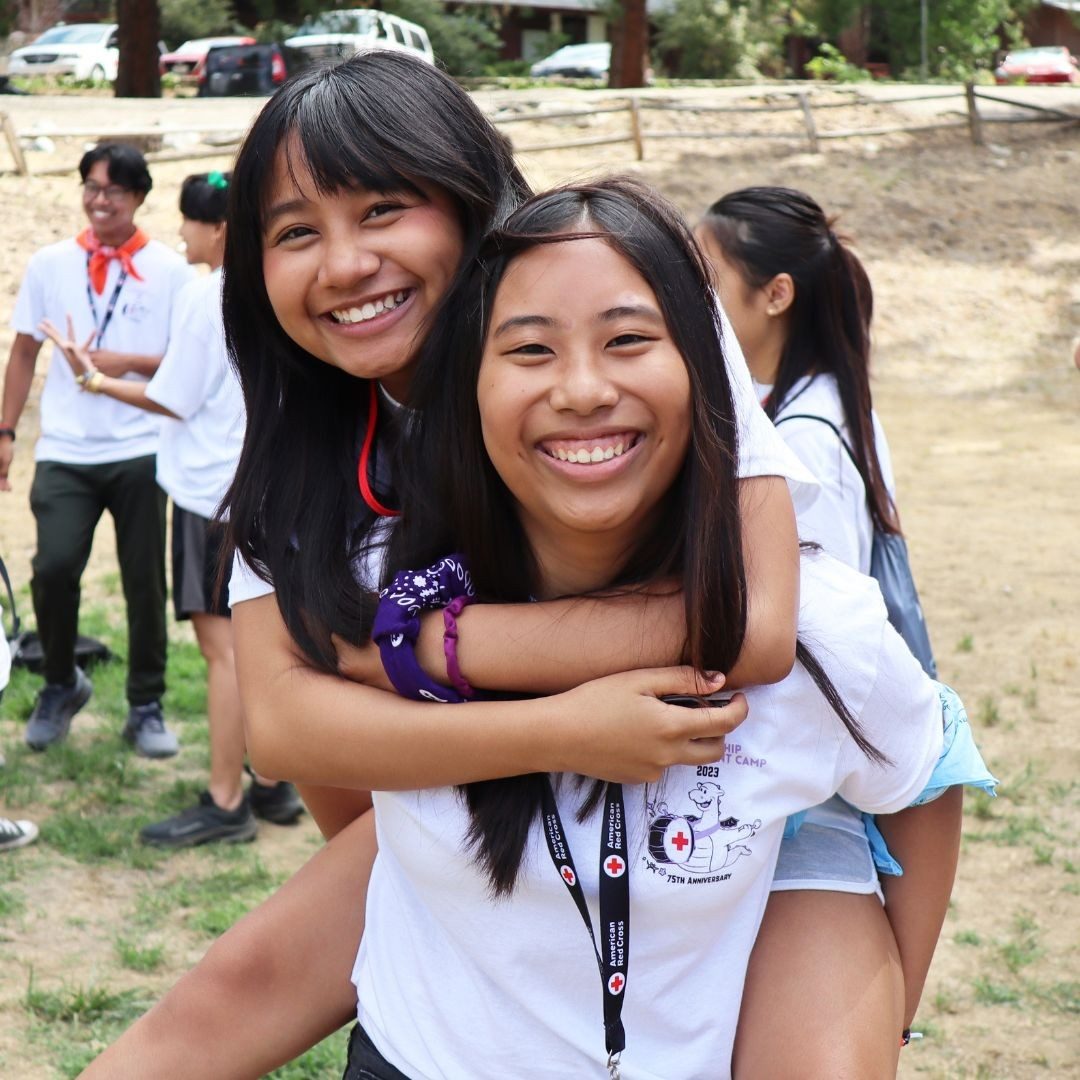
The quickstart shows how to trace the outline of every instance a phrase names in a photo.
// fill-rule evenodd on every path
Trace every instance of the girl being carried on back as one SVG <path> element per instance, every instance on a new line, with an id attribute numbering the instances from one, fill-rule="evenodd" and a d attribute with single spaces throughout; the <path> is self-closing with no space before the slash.
<path id="1" fill-rule="evenodd" d="M 974 748 L 961 703 L 947 687 L 940 688 L 949 730 L 954 785 L 936 802 L 877 820 L 903 870 L 890 858 L 873 825 L 838 798 L 810 811 L 797 835 L 785 838 L 748 986 L 740 1030 L 740 1060 L 752 1073 L 792 1075 L 808 1060 L 835 1062 L 835 1075 L 857 1066 L 859 1053 L 897 1025 L 892 1000 L 874 973 L 894 969 L 898 949 L 904 977 L 903 1029 L 911 1025 L 950 896 L 959 847 L 962 781 L 992 790 L 993 781 Z M 814 499 L 794 491 L 800 535 L 861 572 L 869 573 L 874 532 L 900 533 L 890 455 L 882 427 L 872 409 L 869 364 L 873 292 L 864 267 L 811 196 L 788 188 L 758 187 L 731 192 L 709 207 L 695 234 L 708 258 L 721 299 L 742 345 L 763 406 L 788 445 L 821 483 Z M 859 1013 L 857 1029 L 847 1018 Z"/>

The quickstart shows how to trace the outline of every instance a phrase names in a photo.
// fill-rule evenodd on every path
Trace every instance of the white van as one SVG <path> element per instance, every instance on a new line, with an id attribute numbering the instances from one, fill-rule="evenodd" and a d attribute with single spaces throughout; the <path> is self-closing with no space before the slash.
<path id="1" fill-rule="evenodd" d="M 297 35 L 286 40 L 284 44 L 299 49 L 317 58 L 344 58 L 354 54 L 379 49 L 405 52 L 434 64 L 434 56 L 427 32 L 419 25 L 390 14 L 370 9 L 333 10 L 306 18 Z"/>

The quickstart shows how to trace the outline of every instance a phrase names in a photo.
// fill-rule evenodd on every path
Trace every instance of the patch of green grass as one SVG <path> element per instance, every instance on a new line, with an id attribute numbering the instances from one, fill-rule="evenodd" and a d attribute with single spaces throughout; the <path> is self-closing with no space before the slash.
<path id="1" fill-rule="evenodd" d="M 972 930 L 963 930 L 957 932 L 954 936 L 954 941 L 958 944 L 976 946 L 981 945 L 982 941 L 978 933 Z"/>
<path id="2" fill-rule="evenodd" d="M 25 999 L 25 1008 L 35 1017 L 51 1024 L 66 1023 L 86 1025 L 105 1020 L 129 1024 L 146 1010 L 147 1003 L 139 1000 L 136 990 L 114 992 L 103 986 L 81 986 L 63 987 L 59 990 L 43 990 L 36 987 L 31 976 Z"/>
<path id="3" fill-rule="evenodd" d="M 1080 1014 L 1080 981 L 1069 981 L 1057 983 L 1047 987 L 1029 984 L 1028 989 L 1032 994 L 1057 1011 L 1069 1014 Z"/>
<path id="4" fill-rule="evenodd" d="M 182 878 L 157 891 L 166 902 L 165 910 L 186 909 L 186 920 L 189 926 L 209 936 L 218 936 L 272 892 L 282 880 L 267 870 L 257 855 L 245 852 L 231 860 L 228 855 L 215 858 L 220 863 L 229 861 L 233 863 L 204 876 Z M 157 907 L 157 901 L 150 901 L 151 907 Z"/>
<path id="5" fill-rule="evenodd" d="M 994 799 L 986 792 L 980 789 L 965 793 L 965 807 L 968 813 L 980 820 L 994 820 L 998 817 L 993 811 Z"/>
<path id="6" fill-rule="evenodd" d="M 977 976 L 973 982 L 975 1001 L 980 1004 L 990 1004 L 994 1005 L 1007 1004 L 1018 1004 L 1021 999 L 1019 992 L 1012 988 L 991 981 L 982 976 Z"/>
<path id="7" fill-rule="evenodd" d="M 126 865 L 140 869 L 155 867 L 162 859 L 161 852 L 140 843 L 134 815 L 101 810 L 91 812 L 77 811 L 60 811 L 42 824 L 42 839 L 50 847 L 83 863 L 91 864 L 120 859 Z"/>
<path id="8" fill-rule="evenodd" d="M 998 725 L 1002 719 L 1000 711 L 996 701 L 992 695 L 984 695 L 980 700 L 977 717 L 981 724 L 986 727 L 993 727 Z"/>
<path id="9" fill-rule="evenodd" d="M 206 709 L 206 665 L 196 644 L 186 641 L 170 641 L 166 678 L 167 690 L 163 703 L 167 719 L 177 718 L 182 721 L 205 721 Z"/>
<path id="10" fill-rule="evenodd" d="M 1051 865 L 1053 860 L 1054 849 L 1052 848 L 1036 844 L 1033 850 L 1035 865 Z"/>
<path id="11" fill-rule="evenodd" d="M 164 963 L 164 947 L 160 945 L 150 946 L 141 946 L 126 938 L 121 937 L 116 940 L 114 945 L 118 960 L 124 968 L 134 971 L 146 973 L 153 972 L 159 969 Z"/>
<path id="12" fill-rule="evenodd" d="M 337 1077 L 343 1070 L 347 1055 L 349 1028 L 343 1027 L 296 1060 L 267 1075 L 266 1080 L 324 1080 L 328 1077 Z"/>
<path id="13" fill-rule="evenodd" d="M 25 899 L 19 894 L 7 889 L 0 888 L 0 921 L 20 914 L 25 910 Z"/>
<path id="14" fill-rule="evenodd" d="M 935 994 L 932 1002 L 935 1010 L 939 1013 L 944 1014 L 955 1014 L 958 1010 L 956 1002 L 953 996 L 946 991 L 940 990 Z"/>
<path id="15" fill-rule="evenodd" d="M 1078 874 L 1078 867 L 1071 860 L 1065 859 L 1063 865 L 1063 869 L 1066 874 Z"/>
<path id="16" fill-rule="evenodd" d="M 55 1063 L 61 1075 L 74 1080 L 91 1061 L 128 1026 L 143 1013 L 150 1003 L 139 998 L 137 990 L 115 992 L 104 986 L 65 986 L 57 990 L 42 990 L 35 987 L 32 974 L 24 1003 L 27 1011 L 36 1022 L 31 1028 L 31 1036 L 55 1052 Z"/>
<path id="17" fill-rule="evenodd" d="M 972 653 L 974 646 L 974 636 L 970 633 L 966 633 L 958 640 L 955 649 L 956 652 L 965 653 Z"/>

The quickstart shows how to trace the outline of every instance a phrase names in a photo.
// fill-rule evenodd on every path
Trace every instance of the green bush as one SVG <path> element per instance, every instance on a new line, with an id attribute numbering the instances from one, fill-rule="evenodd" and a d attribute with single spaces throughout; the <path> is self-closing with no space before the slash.
<path id="1" fill-rule="evenodd" d="M 849 62 L 837 48 L 824 42 L 818 49 L 818 55 L 806 63 L 806 70 L 813 79 L 835 81 L 841 83 L 851 83 L 868 81 L 871 77 L 868 71 Z"/>
<path id="2" fill-rule="evenodd" d="M 775 60 L 781 38 L 778 27 L 770 17 L 764 2 L 741 3 L 736 0 L 673 0 L 671 6 L 655 16 L 659 29 L 657 47 L 661 54 L 673 58 L 674 75 L 681 78 L 754 78 Z"/>
<path id="3" fill-rule="evenodd" d="M 497 60 L 502 43 L 496 31 L 479 11 L 447 14 L 437 0 L 382 0 L 381 10 L 419 24 L 428 32 L 437 62 L 451 75 L 469 76 L 483 74 L 486 68 Z"/>
<path id="4" fill-rule="evenodd" d="M 230 0 L 160 0 L 161 37 L 171 48 L 175 48 L 185 41 L 196 38 L 232 33 L 236 25 Z"/>

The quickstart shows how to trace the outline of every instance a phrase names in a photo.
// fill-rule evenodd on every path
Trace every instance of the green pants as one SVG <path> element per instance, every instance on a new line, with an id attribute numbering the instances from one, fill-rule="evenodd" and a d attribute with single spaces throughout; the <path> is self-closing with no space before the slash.
<path id="1" fill-rule="evenodd" d="M 48 683 L 70 684 L 74 676 L 81 578 L 90 554 L 95 527 L 105 509 L 113 516 L 122 584 L 127 608 L 129 660 L 127 695 L 132 706 L 160 699 L 165 690 L 166 636 L 165 606 L 166 590 L 164 562 L 166 497 L 155 481 L 155 456 L 149 456 L 98 465 L 77 465 L 48 461 L 37 462 L 29 500 L 37 525 L 37 550 L 32 562 L 32 598 L 44 656 L 44 676 Z"/>

